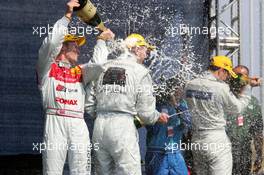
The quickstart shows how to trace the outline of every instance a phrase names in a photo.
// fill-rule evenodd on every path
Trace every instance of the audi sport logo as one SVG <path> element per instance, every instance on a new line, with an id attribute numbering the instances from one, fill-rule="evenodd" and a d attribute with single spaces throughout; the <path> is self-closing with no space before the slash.
<path id="1" fill-rule="evenodd" d="M 62 91 L 66 92 L 66 88 L 63 86 L 59 84 L 58 86 L 57 84 L 56 91 Z"/>
<path id="2" fill-rule="evenodd" d="M 77 100 L 70 100 L 57 97 L 56 96 L 56 100 L 55 98 L 56 102 L 63 104 L 70 105 L 78 105 L 77 102 Z"/>

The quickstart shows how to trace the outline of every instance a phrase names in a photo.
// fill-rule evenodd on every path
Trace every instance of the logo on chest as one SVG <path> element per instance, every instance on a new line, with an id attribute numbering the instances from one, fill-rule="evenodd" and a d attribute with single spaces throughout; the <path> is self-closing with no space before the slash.
<path id="1" fill-rule="evenodd" d="M 56 97 L 55 101 L 61 104 L 70 105 L 78 105 L 77 102 L 77 100 L 73 100 L 65 99 L 57 97 Z"/>
<path id="2" fill-rule="evenodd" d="M 78 89 L 74 89 L 66 88 L 65 86 L 58 84 L 56 87 L 56 91 L 65 92 L 69 92 L 69 93 L 73 92 L 77 93 L 78 91 Z"/>
<path id="3" fill-rule="evenodd" d="M 52 77 L 59 81 L 61 81 L 67 83 L 74 83 L 81 82 L 82 78 L 81 69 L 79 66 L 76 66 L 73 68 L 60 67 L 55 63 L 54 62 L 51 66 L 51 71 L 50 69 L 49 77 Z"/>

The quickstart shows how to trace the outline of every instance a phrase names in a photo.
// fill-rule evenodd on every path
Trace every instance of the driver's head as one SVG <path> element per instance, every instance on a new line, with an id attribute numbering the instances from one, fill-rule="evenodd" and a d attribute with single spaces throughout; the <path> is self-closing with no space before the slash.
<path id="1" fill-rule="evenodd" d="M 155 47 L 149 44 L 142 35 L 133 33 L 135 34 L 130 34 L 125 40 L 125 44 L 128 49 L 137 57 L 138 61 L 138 62 L 142 64 L 145 59 L 147 58 L 150 51 L 155 49 Z"/>
<path id="2" fill-rule="evenodd" d="M 81 37 L 69 34 L 67 35 L 66 35 L 64 39 L 63 46 L 62 46 L 60 54 L 62 54 L 64 55 L 66 60 L 67 60 L 71 63 L 74 64 L 78 61 L 78 57 L 80 53 L 79 47 L 85 44 L 85 37 Z"/>
<path id="3" fill-rule="evenodd" d="M 233 67 L 231 59 L 225 56 L 216 56 L 212 58 L 211 61 L 209 68 L 209 70 L 215 73 L 217 73 L 218 78 L 224 81 L 228 79 L 230 76 L 234 78 L 237 78 L 237 76 L 233 70 L 232 71 Z"/>
<path id="4" fill-rule="evenodd" d="M 246 66 L 242 65 L 240 65 L 236 66 L 233 70 L 237 75 L 237 78 L 232 78 L 230 81 L 230 87 L 231 91 L 236 95 L 239 95 L 244 89 L 248 84 L 249 82 L 249 70 Z"/>
<path id="5" fill-rule="evenodd" d="M 246 66 L 242 65 L 239 65 L 237 66 L 232 70 L 239 76 L 236 78 L 237 82 L 238 80 L 241 87 L 243 86 L 246 86 L 249 82 L 249 70 Z"/>
<path id="6" fill-rule="evenodd" d="M 243 65 L 239 65 L 237 66 L 232 70 L 239 76 L 244 76 L 248 77 L 249 75 L 249 69 L 245 66 Z"/>

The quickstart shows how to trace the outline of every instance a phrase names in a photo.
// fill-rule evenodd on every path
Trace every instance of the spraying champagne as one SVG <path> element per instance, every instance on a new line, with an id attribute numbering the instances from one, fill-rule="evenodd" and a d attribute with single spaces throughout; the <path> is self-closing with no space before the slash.
<path id="1" fill-rule="evenodd" d="M 92 26 L 95 27 L 99 27 L 97 28 L 101 31 L 106 31 L 107 29 L 104 25 L 104 24 L 101 19 L 97 11 L 96 7 L 92 4 L 90 0 L 79 0 L 80 7 L 75 7 L 74 10 L 75 11 L 77 12 L 77 16 L 79 16 L 81 20 L 87 24 Z"/>

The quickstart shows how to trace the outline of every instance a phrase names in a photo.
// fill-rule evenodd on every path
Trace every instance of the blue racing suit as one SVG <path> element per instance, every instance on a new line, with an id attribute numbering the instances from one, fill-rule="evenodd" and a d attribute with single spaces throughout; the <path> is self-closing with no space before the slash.
<path id="1" fill-rule="evenodd" d="M 146 126 L 147 132 L 147 151 L 145 161 L 146 159 L 146 175 L 187 175 L 188 173 L 186 165 L 183 157 L 181 153 L 181 141 L 183 134 L 187 133 L 188 130 L 191 126 L 191 121 L 190 116 L 186 102 L 182 99 L 176 107 L 169 104 L 158 106 L 159 111 L 168 113 L 171 117 L 167 124 L 161 124 L 157 123 L 152 126 Z"/>

